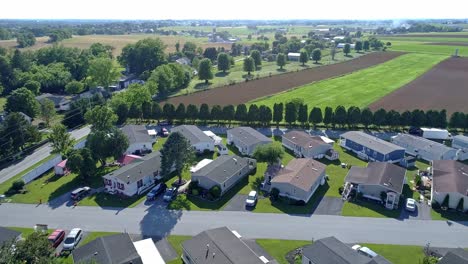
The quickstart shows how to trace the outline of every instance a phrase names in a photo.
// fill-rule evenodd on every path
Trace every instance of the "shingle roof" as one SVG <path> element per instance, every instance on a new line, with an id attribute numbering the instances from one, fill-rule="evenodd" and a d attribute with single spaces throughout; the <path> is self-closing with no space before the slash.
<path id="1" fill-rule="evenodd" d="M 366 264 L 370 262 L 371 258 L 361 255 L 351 248 L 334 237 L 329 237 L 317 240 L 313 244 L 306 246 L 302 250 L 302 254 L 309 259 L 316 264 Z"/>
<path id="2" fill-rule="evenodd" d="M 322 145 L 329 145 L 323 141 L 320 136 L 312 136 L 302 131 L 291 131 L 286 133 L 282 136 L 282 137 L 287 139 L 297 145 L 301 146 L 305 148 L 313 148 Z"/>
<path id="3" fill-rule="evenodd" d="M 237 127 L 232 129 L 228 130 L 228 132 L 248 146 L 252 146 L 261 143 L 265 142 L 268 143 L 272 142 L 272 139 L 267 137 L 256 130 L 250 127 Z"/>
<path id="4" fill-rule="evenodd" d="M 148 135 L 148 132 L 145 126 L 141 125 L 127 125 L 121 128 L 121 129 L 123 133 L 127 136 L 130 145 L 136 143 L 153 142 L 152 138 Z"/>
<path id="5" fill-rule="evenodd" d="M 468 136 L 460 135 L 458 135 L 453 137 L 453 142 L 456 142 L 461 145 L 464 146 L 468 147 Z"/>
<path id="6" fill-rule="evenodd" d="M 45 93 L 35 97 L 37 101 L 40 101 L 44 99 L 48 99 L 52 101 L 56 106 L 63 102 L 71 101 L 64 96 L 60 95 L 53 95 L 49 93 Z"/>
<path id="7" fill-rule="evenodd" d="M 433 168 L 433 185 L 434 191 L 439 192 L 457 192 L 463 195 L 468 196 L 468 166 L 460 162 L 452 160 L 434 160 L 432 164 Z"/>
<path id="8" fill-rule="evenodd" d="M 424 138 L 407 134 L 400 133 L 396 136 L 392 138 L 392 142 L 397 145 L 401 146 L 405 148 L 408 146 L 414 149 L 422 150 L 426 152 L 432 153 L 439 157 L 449 151 L 454 150 L 454 149 L 440 143 Z"/>
<path id="9" fill-rule="evenodd" d="M 388 154 L 394 151 L 399 150 L 405 150 L 401 147 L 386 141 L 360 131 L 349 131 L 341 135 L 342 138 L 349 139 L 361 145 L 374 150 L 380 153 L 384 154 Z"/>
<path id="10" fill-rule="evenodd" d="M 403 168 L 393 164 L 385 162 L 370 162 L 367 168 L 358 167 L 356 166 L 351 167 L 345 179 L 346 182 L 350 182 L 358 184 L 380 185 L 397 193 L 401 194 L 403 190 L 404 183 L 406 170 Z"/>
<path id="11" fill-rule="evenodd" d="M 182 243 L 182 247 L 192 260 L 194 264 L 210 264 L 214 263 L 219 264 L 264 264 L 256 254 L 241 240 L 226 227 L 222 227 L 205 231 Z"/>
<path id="12" fill-rule="evenodd" d="M 222 155 L 216 159 L 200 169 L 193 173 L 198 176 L 206 177 L 214 181 L 219 184 L 222 184 L 246 166 L 248 166 L 249 160 L 248 158 L 244 158 L 234 155 Z"/>
<path id="13" fill-rule="evenodd" d="M 457 248 L 449 251 L 447 253 L 438 263 L 439 264 L 467 264 L 468 262 L 468 251 L 465 250 L 461 248 Z"/>
<path id="14" fill-rule="evenodd" d="M 292 159 L 285 168 L 281 169 L 279 173 L 270 181 L 275 182 L 288 183 L 292 185 L 305 191 L 309 191 L 312 186 L 325 171 L 326 167 L 327 166 L 315 160 L 308 158 L 300 158 L 298 159 Z"/>
<path id="15" fill-rule="evenodd" d="M 135 182 L 141 179 L 146 176 L 151 175 L 155 172 L 160 170 L 161 162 L 161 156 L 160 152 L 153 152 L 143 157 L 139 160 L 132 163 L 124 166 L 119 169 L 108 174 L 107 175 L 116 177 L 117 178 L 124 182 Z"/>
<path id="16" fill-rule="evenodd" d="M 182 125 L 171 129 L 171 132 L 178 132 L 182 134 L 190 143 L 192 145 L 196 144 L 200 142 L 209 142 L 214 141 L 209 137 L 200 129 L 197 126 L 193 125 Z"/>
<path id="17" fill-rule="evenodd" d="M 2 227 L 0 227 L 0 247 L 3 243 L 8 242 L 14 240 L 19 236 L 21 235 L 21 232 Z"/>
<path id="18" fill-rule="evenodd" d="M 74 263 L 86 263 L 93 260 L 100 264 L 141 264 L 143 263 L 133 243 L 128 234 L 117 234 L 108 236 L 100 237 L 83 246 L 77 248 L 72 252 Z"/>

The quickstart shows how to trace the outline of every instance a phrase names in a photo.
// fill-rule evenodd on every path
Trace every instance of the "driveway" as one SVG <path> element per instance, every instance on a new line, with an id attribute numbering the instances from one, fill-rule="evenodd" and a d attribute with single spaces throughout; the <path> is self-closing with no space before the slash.
<path id="1" fill-rule="evenodd" d="M 236 194 L 227 204 L 222 210 L 225 211 L 240 211 L 244 212 L 247 211 L 251 211 L 247 207 L 246 209 L 245 202 L 248 195 Z"/>
<path id="2" fill-rule="evenodd" d="M 312 213 L 318 215 L 341 215 L 344 202 L 341 198 L 335 197 L 329 197 L 325 196 L 320 200 L 318 202 L 313 208 L 313 209 Z"/>
<path id="3" fill-rule="evenodd" d="M 400 219 L 422 220 L 431 220 L 431 207 L 425 203 L 417 203 L 417 207 L 415 211 L 413 212 L 406 211 L 404 207 L 403 207 L 400 215 Z"/>

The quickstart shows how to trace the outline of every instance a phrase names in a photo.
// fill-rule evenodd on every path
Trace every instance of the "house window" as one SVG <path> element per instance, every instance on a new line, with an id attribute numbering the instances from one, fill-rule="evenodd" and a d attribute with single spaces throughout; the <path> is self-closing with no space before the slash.
<path id="1" fill-rule="evenodd" d="M 140 179 L 137 183 L 137 187 L 140 188 L 142 185 L 143 187 L 143 181 L 141 180 Z"/>
<path id="2" fill-rule="evenodd" d="M 122 190 L 126 189 L 125 188 L 124 184 L 120 183 L 117 183 L 118 189 Z"/>

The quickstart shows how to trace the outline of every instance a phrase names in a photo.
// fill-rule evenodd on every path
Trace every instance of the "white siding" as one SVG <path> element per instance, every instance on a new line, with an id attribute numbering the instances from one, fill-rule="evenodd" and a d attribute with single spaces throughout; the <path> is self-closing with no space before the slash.
<path id="1" fill-rule="evenodd" d="M 196 151 L 201 153 L 205 151 L 205 150 L 214 151 L 214 142 L 210 141 L 211 142 L 200 142 L 196 144 L 192 145 L 195 149 Z"/>
<path id="2" fill-rule="evenodd" d="M 131 154 L 135 152 L 136 150 L 151 149 L 152 149 L 152 143 L 151 141 L 149 142 L 144 142 L 136 143 L 129 145 L 128 150 L 127 148 L 126 154 Z"/>
<path id="3" fill-rule="evenodd" d="M 463 196 L 462 194 L 458 193 L 448 193 L 449 194 L 449 208 L 456 209 L 457 206 L 461 198 L 465 199 L 464 200 L 464 210 L 467 211 L 468 211 L 468 196 Z M 437 192 L 432 191 L 432 199 L 433 201 L 437 201 L 440 205 L 443 201 L 447 194 L 447 193 Z"/>

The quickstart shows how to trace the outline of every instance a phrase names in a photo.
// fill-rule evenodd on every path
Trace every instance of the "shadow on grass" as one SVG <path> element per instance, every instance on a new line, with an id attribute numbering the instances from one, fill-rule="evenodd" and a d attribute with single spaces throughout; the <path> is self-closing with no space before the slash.
<path id="1" fill-rule="evenodd" d="M 280 72 L 282 73 L 287 72 L 287 69 L 283 69 L 285 68 L 281 69 L 278 69 L 275 71 Z"/>
<path id="2" fill-rule="evenodd" d="M 343 56 L 350 58 L 353 58 L 354 56 L 350 54 L 347 54 Z"/>
<path id="3" fill-rule="evenodd" d="M 399 219 L 401 214 L 401 205 L 398 209 L 392 210 L 386 209 L 383 204 L 381 204 L 375 201 L 367 200 L 355 200 L 353 201 L 349 201 L 349 203 L 354 205 L 358 207 L 354 210 L 357 211 L 361 209 L 361 208 L 376 212 L 377 213 L 383 216 L 390 218 Z M 364 216 L 366 215 L 361 215 Z"/>
<path id="4" fill-rule="evenodd" d="M 231 73 L 229 72 L 219 72 L 215 73 L 215 76 L 218 77 L 225 77 L 229 75 Z"/>
<path id="5" fill-rule="evenodd" d="M 432 208 L 434 211 L 434 213 L 439 214 L 441 217 L 446 219 L 449 220 L 457 222 L 464 222 L 468 221 L 468 213 L 464 213 L 451 209 L 445 211 L 440 209 L 441 208 L 435 209 L 437 208 Z"/>
<path id="6" fill-rule="evenodd" d="M 328 191 L 329 187 L 327 182 L 323 185 L 318 187 L 314 194 L 308 202 L 303 206 L 293 205 L 289 204 L 289 199 L 282 197 L 277 201 L 271 202 L 271 205 L 281 211 L 287 214 L 293 215 L 297 215 L 310 216 L 317 208 L 319 204 L 323 198 L 326 192 Z"/>
<path id="7" fill-rule="evenodd" d="M 201 83 L 197 83 L 194 87 L 194 89 L 199 90 L 201 90 L 208 89 L 212 83 L 209 82 L 207 85 L 205 82 L 199 82 Z"/>

